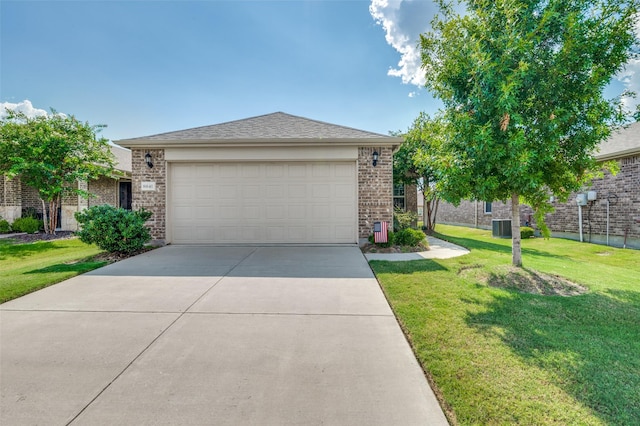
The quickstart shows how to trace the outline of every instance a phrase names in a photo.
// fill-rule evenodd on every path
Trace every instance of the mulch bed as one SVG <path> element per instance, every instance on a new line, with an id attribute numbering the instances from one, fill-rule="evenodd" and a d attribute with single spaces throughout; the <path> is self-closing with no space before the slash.
<path id="1" fill-rule="evenodd" d="M 8 239 L 14 240 L 18 243 L 30 243 L 38 241 L 46 241 L 75 238 L 75 235 L 73 231 L 58 231 L 54 234 L 47 234 L 43 232 L 40 232 L 32 234 L 17 233 L 15 234 L 6 234 Z"/>
<path id="2" fill-rule="evenodd" d="M 429 247 L 425 245 L 421 244 L 414 246 L 401 246 L 397 245 L 388 247 L 380 247 L 374 244 L 368 243 L 361 247 L 361 251 L 364 253 L 407 253 L 428 251 Z"/>
<path id="3" fill-rule="evenodd" d="M 588 288 L 556 275 L 547 274 L 527 269 L 510 266 L 499 268 L 499 273 L 488 277 L 486 282 L 489 286 L 514 290 L 526 293 L 547 296 L 562 296 L 566 297 L 582 295 L 588 292 Z"/>

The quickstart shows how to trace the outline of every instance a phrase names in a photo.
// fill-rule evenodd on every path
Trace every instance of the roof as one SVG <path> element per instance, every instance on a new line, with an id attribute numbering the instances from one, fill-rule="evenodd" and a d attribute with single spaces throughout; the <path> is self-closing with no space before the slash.
<path id="1" fill-rule="evenodd" d="M 394 137 L 333 124 L 279 112 L 218 124 L 159 134 L 116 141 L 119 145 L 127 147 L 138 146 L 180 146 L 209 144 L 213 145 L 238 144 L 250 145 L 303 144 L 316 144 L 320 143 L 335 144 L 351 143 L 362 145 L 398 145 L 402 142 L 401 138 Z"/>
<path id="2" fill-rule="evenodd" d="M 115 169 L 125 172 L 131 173 L 132 169 L 132 161 L 131 150 L 112 144 L 110 145 L 110 149 L 116 159 Z"/>
<path id="3" fill-rule="evenodd" d="M 624 128 L 614 131 L 608 139 L 600 144 L 598 151 L 595 156 L 597 160 L 604 161 L 628 156 L 633 155 L 640 154 L 640 122 L 635 122 Z"/>

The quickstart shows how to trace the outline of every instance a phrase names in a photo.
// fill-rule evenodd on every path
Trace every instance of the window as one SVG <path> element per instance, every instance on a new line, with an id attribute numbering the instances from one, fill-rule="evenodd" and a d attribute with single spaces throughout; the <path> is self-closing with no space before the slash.
<path id="1" fill-rule="evenodd" d="M 401 208 L 399 209 L 405 210 L 405 189 L 404 184 L 395 184 L 393 190 L 393 201 L 394 209 L 397 208 Z"/>
<path id="2" fill-rule="evenodd" d="M 492 202 L 484 202 L 484 213 L 487 214 L 492 214 Z"/>

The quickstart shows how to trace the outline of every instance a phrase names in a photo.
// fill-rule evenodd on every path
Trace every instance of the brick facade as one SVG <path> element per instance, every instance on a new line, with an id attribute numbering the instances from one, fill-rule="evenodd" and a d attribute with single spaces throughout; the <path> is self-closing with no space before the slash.
<path id="1" fill-rule="evenodd" d="M 111 178 L 105 177 L 103 176 L 96 180 L 88 181 L 88 190 L 92 195 L 88 200 L 88 207 L 106 204 L 114 206 L 118 206 L 118 181 Z"/>
<path id="2" fill-rule="evenodd" d="M 134 211 L 143 208 L 153 213 L 147 224 L 151 231 L 152 238 L 159 243 L 166 241 L 166 195 L 167 167 L 164 154 L 164 149 L 132 149 L 132 207 Z M 155 190 L 151 191 L 142 191 L 142 182 L 155 182 Z M 144 157 L 147 152 L 152 155 L 153 168 L 149 168 L 145 162 Z"/>
<path id="3" fill-rule="evenodd" d="M 393 221 L 393 184 L 392 147 L 379 148 L 359 147 L 358 152 L 358 162 L 357 166 L 358 180 L 358 234 L 361 241 L 373 233 L 374 221 L 385 221 L 392 225 Z M 372 164 L 372 155 L 374 151 L 378 151 L 379 159 L 375 168 Z"/>
<path id="4" fill-rule="evenodd" d="M 607 204 L 609 204 L 609 244 L 615 246 L 625 246 L 625 234 L 627 247 L 640 248 L 640 156 L 630 156 L 618 160 L 620 171 L 615 177 L 606 171 L 603 178 L 594 179 L 591 185 L 579 192 L 596 191 L 597 199 L 582 207 L 583 241 L 605 244 L 607 240 Z M 491 228 L 491 219 L 510 219 L 510 201 L 506 203 L 492 202 L 493 212 L 489 215 L 484 215 L 484 202 L 464 201 L 457 208 L 450 204 L 441 201 L 438 213 L 438 223 L 474 226 L 487 229 Z M 554 202 L 555 212 L 547 215 L 546 220 L 553 236 L 575 239 L 579 239 L 579 210 L 576 201 L 577 193 L 573 193 L 566 203 Z M 521 208 L 521 222 L 524 226 L 526 221 L 530 221 L 535 229 L 535 223 L 532 219 L 533 210 L 524 204 Z"/>
<path id="5" fill-rule="evenodd" d="M 368 148 L 360 147 L 358 151 L 357 169 L 358 173 L 358 233 L 359 239 L 364 240 L 373 233 L 373 224 L 377 221 L 386 221 L 391 225 L 393 220 L 393 206 L 392 195 L 393 185 L 392 148 Z M 132 151 L 132 191 L 133 209 L 137 210 L 141 208 L 151 211 L 153 215 L 147 223 L 151 230 L 152 236 L 158 243 L 166 240 L 167 166 L 163 149 L 134 149 Z M 154 191 L 142 191 L 142 182 L 155 182 L 156 187 Z M 149 169 L 144 160 L 144 156 L 148 151 L 151 155 L 154 167 Z M 379 159 L 376 168 L 372 164 L 372 154 L 375 149 L 379 152 Z M 411 202 L 416 203 L 415 195 Z"/>
<path id="6" fill-rule="evenodd" d="M 10 179 L 5 176 L 0 176 L 0 217 L 12 223 L 17 218 L 21 216 L 22 194 L 21 182 L 18 178 Z"/>

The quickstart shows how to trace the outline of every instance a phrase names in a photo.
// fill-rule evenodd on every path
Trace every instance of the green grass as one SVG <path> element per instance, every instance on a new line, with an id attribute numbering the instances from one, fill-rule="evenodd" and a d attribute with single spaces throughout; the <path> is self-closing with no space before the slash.
<path id="1" fill-rule="evenodd" d="M 91 258 L 102 251 L 96 247 L 85 244 L 77 239 L 46 241 L 24 244 L 17 244 L 10 240 L 2 239 L 0 243 L 0 304 L 72 277 L 105 265 L 106 261 L 96 261 Z"/>
<path id="2" fill-rule="evenodd" d="M 408 262 L 370 262 L 421 363 L 437 387 L 451 422 L 466 425 L 530 424 L 587 425 L 623 425 L 640 424 L 640 252 L 557 239 L 530 239 L 523 241 L 523 262 L 526 269 L 562 276 L 588 288 L 589 293 L 571 297 L 534 295 L 487 285 L 493 279 L 505 279 L 511 259 L 510 240 L 492 239 L 488 231 L 439 225 L 437 236 L 471 249 L 470 255 L 444 260 L 424 260 Z"/>

